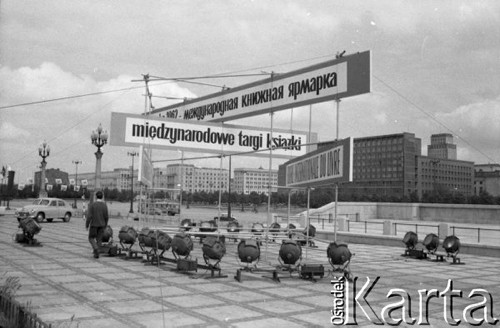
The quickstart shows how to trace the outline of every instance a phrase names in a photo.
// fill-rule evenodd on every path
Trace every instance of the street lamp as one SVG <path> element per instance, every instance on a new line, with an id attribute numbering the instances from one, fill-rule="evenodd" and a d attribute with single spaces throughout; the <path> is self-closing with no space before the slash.
<path id="1" fill-rule="evenodd" d="M 138 155 L 138 153 L 134 151 L 132 152 L 128 152 L 127 154 L 132 157 L 131 176 L 131 181 L 130 198 L 131 196 L 130 203 L 130 208 L 129 213 L 134 213 L 133 210 L 133 203 L 134 197 L 133 190 L 134 178 L 133 180 L 134 170 L 134 157 Z"/>
<path id="2" fill-rule="evenodd" d="M 45 190 L 45 172 L 47 161 L 46 163 L 45 158 L 49 156 L 50 152 L 50 148 L 45 140 L 39 147 L 39 156 L 42 157 L 41 166 L 41 178 L 40 191 L 39 196 L 42 197 L 47 197 L 47 193 Z"/>
<path id="3" fill-rule="evenodd" d="M 103 154 L 100 149 L 107 143 L 108 135 L 106 131 L 103 131 L 102 125 L 100 123 L 97 130 L 92 131 L 91 140 L 92 144 L 96 146 L 98 150 L 95 152 L 96 160 L 95 184 L 95 191 L 99 190 L 101 187 L 100 183 L 101 173 L 101 159 Z"/>
<path id="4" fill-rule="evenodd" d="M 76 195 L 75 191 L 76 187 L 78 184 L 78 165 L 82 163 L 82 161 L 78 160 L 73 160 L 72 163 L 75 164 L 76 169 L 75 178 L 74 195 L 74 204 L 73 206 L 76 210 L 77 206 L 76 199 Z"/>

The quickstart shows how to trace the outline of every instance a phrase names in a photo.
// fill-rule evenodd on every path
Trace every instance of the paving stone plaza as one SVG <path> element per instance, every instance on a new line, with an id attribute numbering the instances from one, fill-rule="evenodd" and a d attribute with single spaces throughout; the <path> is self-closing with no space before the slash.
<path id="1" fill-rule="evenodd" d="M 167 263 L 160 266 L 146 265 L 139 259 L 103 256 L 93 259 L 82 219 L 74 218 L 68 223 L 42 223 L 42 231 L 36 237 L 42 247 L 30 247 L 14 242 L 13 237 L 18 230 L 17 220 L 12 215 L 0 216 L 0 279 L 15 275 L 20 278 L 21 288 L 15 296 L 18 301 L 30 304 L 30 308 L 45 322 L 57 327 L 292 327 L 331 327 L 332 295 L 332 275 L 313 281 L 300 279 L 296 273 L 279 272 L 280 282 L 274 281 L 270 272 L 242 273 L 240 283 L 234 277 L 238 268 L 236 242 L 226 241 L 227 252 L 221 263 L 223 278 L 207 279 L 212 276 L 205 270 L 186 274 L 176 272 L 175 264 Z M 463 322 L 459 326 L 470 326 L 464 322 L 463 311 L 469 305 L 478 303 L 482 298 L 468 298 L 471 290 L 481 288 L 488 291 L 493 301 L 493 316 L 500 318 L 500 258 L 484 257 L 460 254 L 463 265 L 401 257 L 405 247 L 390 247 L 350 244 L 349 248 L 353 254 L 351 265 L 352 274 L 358 278 L 357 291 L 361 290 L 368 276 L 372 281 L 380 276 L 365 300 L 379 317 L 385 305 L 392 304 L 401 298 L 389 299 L 387 294 L 391 288 L 403 288 L 411 297 L 411 315 L 417 319 L 419 311 L 419 290 L 434 288 L 444 293 L 451 278 L 454 290 L 462 290 L 462 297 L 453 297 L 453 311 L 447 315 Z M 443 296 L 429 300 L 428 318 L 431 327 L 450 327 L 444 317 Z M 307 249 L 307 260 L 303 249 L 303 263 L 323 264 L 326 270 L 331 269 L 326 256 L 327 244 L 319 242 L 316 249 Z M 261 247 L 261 261 L 258 267 L 271 269 L 278 264 L 278 244 Z M 356 319 L 359 326 L 374 326 L 358 305 Z M 133 221 L 111 219 L 110 224 L 116 235 L 122 225 L 134 225 Z M 195 240 L 193 257 L 203 262 L 200 243 Z M 399 318 L 401 311 L 396 311 L 392 318 Z M 482 310 L 477 312 L 477 319 L 482 317 Z M 164 256 L 173 257 L 169 251 Z"/>

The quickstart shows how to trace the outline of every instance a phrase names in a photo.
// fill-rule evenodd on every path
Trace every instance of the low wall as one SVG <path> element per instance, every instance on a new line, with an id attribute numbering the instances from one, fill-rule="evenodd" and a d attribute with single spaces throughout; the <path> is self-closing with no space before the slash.
<path id="1" fill-rule="evenodd" d="M 391 220 L 427 221 L 438 222 L 468 223 L 500 225 L 500 205 L 480 205 L 458 204 L 407 203 L 383 203 L 351 202 L 338 202 L 337 215 L 352 215 L 359 213 L 360 220 L 378 220 L 376 219 Z M 317 209 L 310 210 L 310 215 L 316 216 L 321 215 L 327 216 L 334 212 L 334 202 Z"/>
<path id="2" fill-rule="evenodd" d="M 341 232 L 337 232 L 337 241 L 340 242 L 356 244 L 379 245 L 393 247 L 401 247 L 401 253 L 404 253 L 405 246 L 402 241 L 402 238 L 394 236 L 379 235 L 359 234 Z M 460 249 L 460 253 L 473 255 L 493 257 L 500 257 L 500 247 L 488 245 L 470 244 L 466 244 L 462 243 Z M 324 231 L 317 231 L 315 237 L 320 240 L 334 241 L 334 232 Z"/>

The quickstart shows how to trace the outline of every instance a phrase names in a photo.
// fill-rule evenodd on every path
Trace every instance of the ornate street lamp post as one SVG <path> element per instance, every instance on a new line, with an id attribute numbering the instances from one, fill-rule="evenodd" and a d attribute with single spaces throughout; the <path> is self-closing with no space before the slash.
<path id="1" fill-rule="evenodd" d="M 91 138 L 92 144 L 96 146 L 98 150 L 95 152 L 96 160 L 95 183 L 95 192 L 101 188 L 100 182 L 101 174 L 101 159 L 103 154 L 100 149 L 107 143 L 108 135 L 106 131 L 104 131 L 100 123 L 97 130 L 92 131 Z"/>
<path id="2" fill-rule="evenodd" d="M 130 208 L 129 213 L 134 213 L 133 210 L 134 193 L 133 192 L 134 178 L 133 180 L 134 172 L 134 157 L 138 155 L 138 153 L 134 151 L 135 152 L 128 152 L 127 154 L 132 157 L 132 161 L 131 172 L 130 177 L 131 175 L 131 182 L 130 180 L 131 185 L 130 190 Z"/>
<path id="3" fill-rule="evenodd" d="M 78 160 L 73 160 L 72 163 L 75 164 L 76 169 L 75 178 L 75 183 L 73 191 L 74 193 L 74 203 L 73 208 L 75 208 L 76 210 L 77 206 L 76 192 L 75 190 L 78 185 L 78 165 L 82 163 L 82 161 Z"/>
<path id="4" fill-rule="evenodd" d="M 41 166 L 41 179 L 39 197 L 47 197 L 47 193 L 45 189 L 45 172 L 47 161 L 46 163 L 45 158 L 49 156 L 50 152 L 50 148 L 46 142 L 45 140 L 39 147 L 39 156 L 42 157 Z"/>

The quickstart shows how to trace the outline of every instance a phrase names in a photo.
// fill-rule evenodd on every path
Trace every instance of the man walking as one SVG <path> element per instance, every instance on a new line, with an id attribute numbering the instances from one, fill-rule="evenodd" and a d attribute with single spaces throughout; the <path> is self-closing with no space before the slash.
<path id="1" fill-rule="evenodd" d="M 88 208 L 86 222 L 86 227 L 89 232 L 88 238 L 91 245 L 93 249 L 94 258 L 99 258 L 99 248 L 102 243 L 102 239 L 105 227 L 108 225 L 108 209 L 106 205 L 103 200 L 103 195 L 102 191 L 97 191 L 95 195 L 96 197 L 96 201 L 90 204 Z"/>

